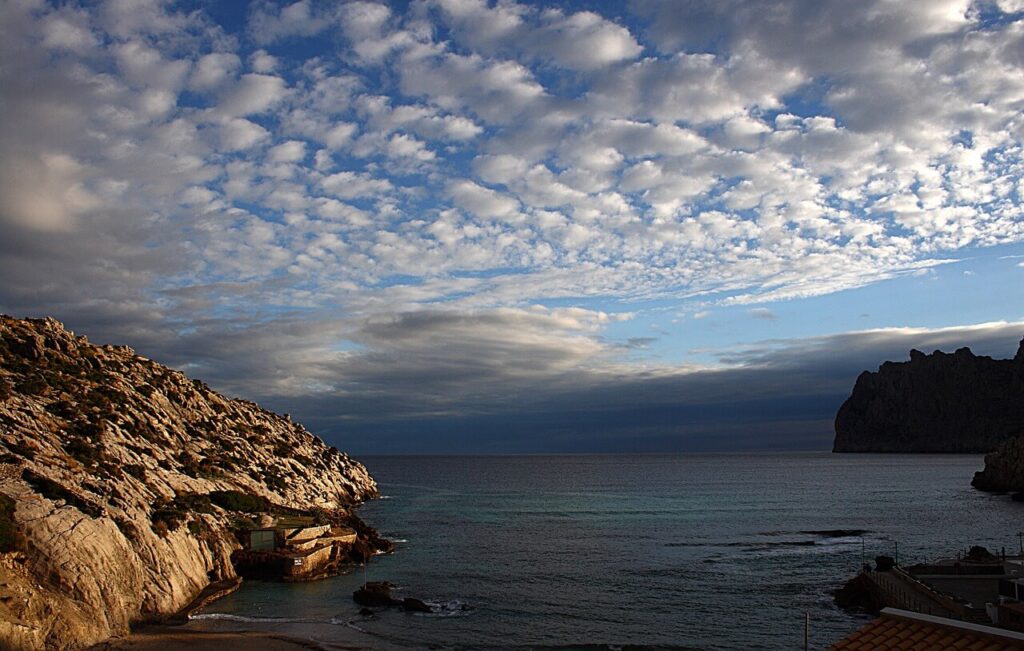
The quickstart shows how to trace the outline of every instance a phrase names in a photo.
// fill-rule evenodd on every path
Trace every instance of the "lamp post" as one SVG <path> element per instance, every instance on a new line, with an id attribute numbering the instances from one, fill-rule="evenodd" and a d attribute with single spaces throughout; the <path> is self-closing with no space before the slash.
<path id="1" fill-rule="evenodd" d="M 1018 531 L 1017 534 L 1019 539 L 1020 549 L 1020 557 L 1024 560 L 1024 531 Z"/>

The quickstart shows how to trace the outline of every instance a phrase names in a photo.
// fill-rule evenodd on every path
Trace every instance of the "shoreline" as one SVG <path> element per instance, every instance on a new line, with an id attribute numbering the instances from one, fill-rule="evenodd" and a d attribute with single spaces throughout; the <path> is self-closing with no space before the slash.
<path id="1" fill-rule="evenodd" d="M 315 641 L 288 635 L 253 631 L 231 632 L 198 631 L 166 624 L 154 624 L 141 627 L 125 638 L 114 638 L 90 647 L 88 651 L 174 651 L 187 646 L 190 651 L 225 651 L 234 649 L 250 651 L 357 651 L 367 648 L 360 646 L 334 645 L 326 646 Z"/>

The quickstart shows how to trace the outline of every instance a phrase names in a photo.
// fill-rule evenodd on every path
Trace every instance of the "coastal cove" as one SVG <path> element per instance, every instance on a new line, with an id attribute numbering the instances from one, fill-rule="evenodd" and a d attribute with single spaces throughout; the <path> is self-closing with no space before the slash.
<path id="1" fill-rule="evenodd" d="M 973 543 L 1014 552 L 1018 541 L 1011 523 L 1019 521 L 1022 504 L 970 488 L 971 475 L 982 467 L 982 455 L 842 455 L 810 453 L 661 456 L 617 455 L 478 457 L 363 457 L 386 498 L 365 504 L 359 513 L 397 543 L 396 553 L 379 557 L 366 568 L 365 579 L 395 582 L 399 596 L 423 597 L 441 612 L 429 615 L 380 610 L 374 617 L 360 616 L 351 596 L 364 580 L 362 571 L 316 583 L 291 585 L 250 581 L 234 594 L 211 605 L 186 625 L 185 629 L 270 631 L 315 640 L 326 645 L 353 645 L 381 649 L 426 648 L 600 648 L 625 645 L 662 649 L 797 648 L 802 642 L 804 612 L 811 614 L 811 648 L 822 648 L 869 621 L 836 609 L 830 593 L 860 567 L 864 555 L 892 554 L 898 540 L 901 563 L 952 557 Z"/>

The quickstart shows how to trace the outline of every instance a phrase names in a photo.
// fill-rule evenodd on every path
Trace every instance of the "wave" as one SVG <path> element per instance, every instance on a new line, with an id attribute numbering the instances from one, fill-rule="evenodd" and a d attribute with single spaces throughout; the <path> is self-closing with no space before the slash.
<path id="1" fill-rule="evenodd" d="M 838 538 L 857 537 L 864 536 L 873 532 L 868 530 L 851 528 L 852 529 L 833 529 L 811 530 L 787 531 L 771 531 L 761 532 L 757 535 L 764 536 L 768 536 L 809 535 L 824 538 Z"/>
<path id="2" fill-rule="evenodd" d="M 448 617 L 468 615 L 474 608 L 458 599 L 441 601 L 437 600 L 425 600 L 425 602 L 431 609 L 431 613 L 422 613 L 426 616 L 435 616 Z"/>
<path id="3" fill-rule="evenodd" d="M 238 615 L 227 613 L 201 613 L 197 614 L 189 615 L 188 620 L 213 620 L 230 621 L 248 623 L 311 623 L 317 621 L 308 619 L 300 618 L 262 617 Z"/>

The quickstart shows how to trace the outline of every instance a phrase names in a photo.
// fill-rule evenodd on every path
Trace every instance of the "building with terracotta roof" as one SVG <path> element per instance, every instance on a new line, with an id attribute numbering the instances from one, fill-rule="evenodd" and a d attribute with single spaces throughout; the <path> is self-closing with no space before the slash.
<path id="1" fill-rule="evenodd" d="M 891 608 L 884 608 L 879 618 L 832 645 L 829 649 L 849 651 L 860 650 L 941 651 L 1024 651 L 1024 634 L 998 628 Z"/>

